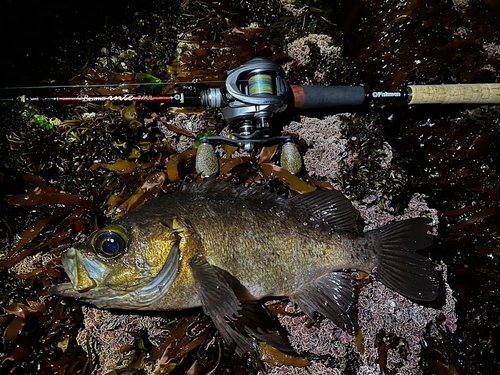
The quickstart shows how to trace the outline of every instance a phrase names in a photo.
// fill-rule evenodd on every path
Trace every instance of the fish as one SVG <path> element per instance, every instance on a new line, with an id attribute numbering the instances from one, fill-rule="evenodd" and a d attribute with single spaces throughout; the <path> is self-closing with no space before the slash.
<path id="1" fill-rule="evenodd" d="M 360 213 L 339 190 L 318 189 L 306 194 L 285 198 L 262 187 L 245 187 L 212 178 L 183 184 L 177 191 L 151 200 L 89 236 L 85 241 L 69 248 L 60 258 L 70 281 L 50 287 L 49 293 L 90 303 L 100 308 L 163 311 L 182 310 L 201 307 L 212 320 L 224 341 L 240 355 L 253 350 L 257 352 L 262 341 L 284 352 L 294 352 L 275 317 L 265 306 L 266 299 L 287 297 L 311 319 L 324 316 L 351 335 L 357 332 L 356 309 L 356 284 L 349 270 L 365 271 L 391 289 L 412 300 L 419 302 L 435 300 L 440 293 L 440 280 L 434 262 L 415 251 L 431 246 L 430 219 L 423 217 L 394 222 L 366 232 L 360 230 Z"/>

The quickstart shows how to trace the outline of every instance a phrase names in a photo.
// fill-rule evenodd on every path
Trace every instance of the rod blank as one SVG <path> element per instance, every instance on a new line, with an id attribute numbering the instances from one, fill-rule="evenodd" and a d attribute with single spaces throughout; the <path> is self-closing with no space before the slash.
<path id="1" fill-rule="evenodd" d="M 165 103 L 171 106 L 177 106 L 181 107 L 186 106 L 200 106 L 201 102 L 200 95 L 196 94 L 189 94 L 177 93 L 179 94 L 162 95 L 158 96 L 152 95 L 118 95 L 96 96 L 83 95 L 70 97 L 27 97 L 23 96 L 16 98 L 12 98 L 0 99 L 0 101 L 13 101 L 18 100 L 22 102 L 52 102 L 75 103 L 98 102 L 112 101 L 121 102 L 131 102 L 135 101 L 140 102 L 148 102 Z"/>

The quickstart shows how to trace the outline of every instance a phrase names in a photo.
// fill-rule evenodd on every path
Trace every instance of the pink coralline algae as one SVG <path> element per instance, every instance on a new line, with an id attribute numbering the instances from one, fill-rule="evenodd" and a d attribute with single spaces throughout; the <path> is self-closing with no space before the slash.
<path id="1" fill-rule="evenodd" d="M 347 362 L 356 363 L 355 368 L 359 375 L 381 374 L 381 365 L 390 370 L 397 370 L 398 374 L 421 374 L 420 359 L 423 337 L 428 334 L 440 338 L 443 332 L 454 332 L 456 328 L 455 300 L 446 281 L 446 266 L 442 263 L 437 269 L 442 273 L 445 284 L 445 298 L 444 305 L 438 308 L 428 307 L 414 303 L 376 281 L 372 280 L 362 287 L 358 297 L 358 322 L 360 329 L 358 336 L 354 337 L 343 331 L 326 318 L 314 323 L 289 302 L 287 309 L 290 314 L 279 319 L 288 332 L 291 344 L 299 354 L 321 358 L 304 368 L 265 365 L 270 374 L 335 374 L 344 372 Z M 305 172 L 314 177 L 325 178 L 335 188 L 342 190 L 342 186 L 338 178 L 340 169 L 339 164 L 348 165 L 359 162 L 353 152 L 348 149 L 348 142 L 343 132 L 345 121 L 352 115 L 342 114 L 317 119 L 303 116 L 299 122 L 293 122 L 284 128 L 285 132 L 296 136 L 307 144 L 308 148 L 304 156 Z M 415 193 L 405 208 L 396 212 L 389 199 L 383 196 L 381 189 L 374 189 L 361 200 L 353 200 L 353 204 L 360 212 L 365 224 L 365 230 L 373 229 L 394 221 L 418 217 L 428 217 L 433 220 L 429 230 L 434 236 L 437 231 L 438 215 L 436 210 L 428 207 L 423 194 Z M 377 159 L 380 169 L 392 168 L 392 147 L 385 141 L 383 156 Z M 381 364 L 379 348 L 386 344 L 385 359 Z M 359 273 L 352 273 L 357 277 Z"/>
<path id="2" fill-rule="evenodd" d="M 389 335 L 395 335 L 399 340 L 401 346 L 405 346 L 406 351 L 403 357 L 397 350 L 388 350 L 386 368 L 398 368 L 411 374 L 417 374 L 421 373 L 419 366 L 421 344 L 428 327 L 435 335 L 440 335 L 441 330 L 445 331 L 454 332 L 456 328 L 455 301 L 450 287 L 446 285 L 445 305 L 439 309 L 424 306 L 414 303 L 376 281 L 362 288 L 358 300 L 358 321 L 361 328 L 365 353 L 362 357 L 363 361 L 368 365 L 377 361 L 378 357 L 377 335 L 382 331 Z M 443 263 L 440 268 L 446 279 L 446 267 Z M 445 317 L 442 323 L 437 323 L 440 317 Z"/>
<path id="3" fill-rule="evenodd" d="M 181 153 L 193 147 L 195 138 L 194 134 L 198 132 L 203 128 L 207 127 L 208 122 L 203 114 L 197 111 L 191 113 L 180 112 L 172 116 L 158 118 L 158 126 L 160 130 L 165 136 L 169 140 L 169 144 L 172 146 L 176 153 Z"/>
<path id="4" fill-rule="evenodd" d="M 360 201 L 352 201 L 353 205 L 359 210 L 365 223 L 365 230 L 369 230 L 374 229 L 394 221 L 405 220 L 424 216 L 432 219 L 432 225 L 429 229 L 433 235 L 437 234 L 438 215 L 436 209 L 429 208 L 425 201 L 425 195 L 417 193 L 413 195 L 404 211 L 396 215 L 394 213 L 395 209 L 390 206 L 390 201 L 386 201 L 381 205 L 376 205 L 372 203 L 376 201 L 381 197 L 380 192 L 374 192 L 374 193 Z"/>
<path id="5" fill-rule="evenodd" d="M 324 364 L 313 361 L 310 366 L 306 367 L 302 367 L 282 366 L 271 368 L 269 366 L 267 374 L 270 375 L 309 375 L 313 374 L 330 375 L 342 375 L 343 373 L 342 371 L 336 368 L 332 368 Z"/>
<path id="6" fill-rule="evenodd" d="M 300 122 L 295 121 L 283 128 L 285 133 L 294 134 L 306 142 L 308 149 L 303 156 L 303 160 L 305 168 L 309 175 L 327 177 L 330 183 L 336 186 L 336 177 L 339 172 L 338 164 L 342 159 L 348 155 L 347 145 L 347 141 L 341 134 L 345 122 L 342 120 L 340 115 L 334 116 L 327 116 L 322 119 L 318 119 L 302 116 Z"/>
<path id="7" fill-rule="evenodd" d="M 414 303 L 376 281 L 372 281 L 362 288 L 358 298 L 358 322 L 362 339 L 362 344 L 357 343 L 357 338 L 346 333 L 326 318 L 313 322 L 290 302 L 285 309 L 290 315 L 280 317 L 281 324 L 287 329 L 292 346 L 300 354 L 317 356 L 321 359 L 304 368 L 295 368 L 291 366 L 276 366 L 265 364 L 269 374 L 342 374 L 348 359 L 357 358 L 359 365 L 357 374 L 380 374 L 379 359 L 380 340 L 398 339 L 397 348 L 387 350 L 386 369 L 397 369 L 398 374 L 421 374 L 420 362 L 421 343 L 425 334 L 430 333 L 438 337 L 445 331 L 454 332 L 456 328 L 455 301 L 450 288 L 447 284 L 444 306 L 438 309 L 424 306 Z M 443 263 L 438 268 L 446 281 L 446 267 Z M 402 346 L 406 350 L 399 350 Z"/>
<path id="8" fill-rule="evenodd" d="M 496 57 L 495 58 L 495 59 L 500 60 L 500 44 L 496 43 L 485 43 L 484 45 L 483 43 L 483 48 L 488 58 Z"/>
<path id="9" fill-rule="evenodd" d="M 87 340 L 92 351 L 89 355 L 98 360 L 97 368 L 93 374 L 96 375 L 106 374 L 114 369 L 118 369 L 126 366 L 127 362 L 123 361 L 124 355 L 120 350 L 126 345 L 132 345 L 134 341 L 134 336 L 130 333 L 146 331 L 148 336 L 148 340 L 154 344 L 158 344 L 157 339 L 166 333 L 161 327 L 167 322 L 164 318 L 139 315 L 115 314 L 109 311 L 84 306 L 82 307 L 84 314 L 84 329 L 79 332 L 77 340 L 81 347 L 87 350 Z M 152 365 L 149 363 L 148 368 Z"/>

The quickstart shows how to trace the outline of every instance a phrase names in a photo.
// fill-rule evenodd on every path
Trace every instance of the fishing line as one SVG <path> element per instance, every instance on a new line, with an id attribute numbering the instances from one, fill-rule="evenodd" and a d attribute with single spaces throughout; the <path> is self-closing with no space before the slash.
<path id="1" fill-rule="evenodd" d="M 0 90 L 21 90 L 44 89 L 60 89 L 83 88 L 104 88 L 109 87 L 132 86 L 143 86 L 166 85 L 178 85 L 201 84 L 219 84 L 224 81 L 218 80 L 213 81 L 201 81 L 179 82 L 155 82 L 133 83 L 113 83 L 91 84 L 85 84 L 63 85 L 45 85 L 27 86 L 1 87 Z"/>

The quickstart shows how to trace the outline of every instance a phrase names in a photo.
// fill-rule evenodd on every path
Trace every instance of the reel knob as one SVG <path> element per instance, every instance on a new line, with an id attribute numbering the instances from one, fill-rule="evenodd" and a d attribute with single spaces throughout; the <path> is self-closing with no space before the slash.
<path id="1" fill-rule="evenodd" d="M 286 142 L 282 147 L 281 153 L 280 160 L 281 167 L 287 170 L 293 174 L 297 174 L 301 171 L 303 163 L 300 153 L 296 144 L 292 142 Z"/>
<path id="2" fill-rule="evenodd" d="M 209 143 L 202 143 L 198 148 L 195 163 L 196 170 L 199 175 L 203 177 L 208 177 L 212 175 L 217 174 L 219 170 L 219 165 L 216 153 L 214 147 Z"/>

